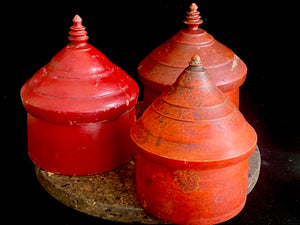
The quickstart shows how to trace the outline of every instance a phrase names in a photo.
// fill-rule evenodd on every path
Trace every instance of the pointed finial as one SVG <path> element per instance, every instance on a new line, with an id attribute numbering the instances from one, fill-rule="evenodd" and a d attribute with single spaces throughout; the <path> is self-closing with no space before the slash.
<path id="1" fill-rule="evenodd" d="M 189 8 L 192 10 L 190 11 L 195 11 L 193 12 L 197 11 L 198 7 L 197 4 L 193 3 L 192 3 Z"/>
<path id="2" fill-rule="evenodd" d="M 84 26 L 82 26 L 82 20 L 80 16 L 79 15 L 75 15 L 72 21 L 73 21 L 73 26 L 70 27 L 69 37 L 68 38 L 71 42 L 72 45 L 74 45 L 78 46 L 86 43 L 89 37 L 86 35 L 87 33 Z"/>
<path id="3" fill-rule="evenodd" d="M 193 2 L 190 6 L 190 10 L 191 11 L 187 12 L 186 20 L 184 20 L 184 23 L 188 25 L 188 29 L 191 30 L 197 30 L 199 25 L 203 23 L 203 21 L 199 18 L 201 18 L 200 13 L 197 9 L 198 9 L 198 6 L 194 3 Z"/>
<path id="4" fill-rule="evenodd" d="M 78 14 L 76 15 L 75 15 L 72 21 L 73 21 L 73 25 L 77 27 L 83 26 L 82 25 L 82 19 Z"/>
<path id="5" fill-rule="evenodd" d="M 202 64 L 201 59 L 199 55 L 194 55 L 194 57 L 193 55 L 189 64 L 192 66 L 201 66 L 202 68 Z"/>

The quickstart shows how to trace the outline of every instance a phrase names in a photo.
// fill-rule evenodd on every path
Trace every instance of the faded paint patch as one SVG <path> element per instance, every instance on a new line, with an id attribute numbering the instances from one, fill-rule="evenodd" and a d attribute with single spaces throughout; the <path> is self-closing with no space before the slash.
<path id="1" fill-rule="evenodd" d="M 174 172 L 174 180 L 182 191 L 185 193 L 190 193 L 194 191 L 199 188 L 199 183 L 200 179 L 198 173 L 194 170 L 176 170 L 178 171 Z"/>
<path id="2" fill-rule="evenodd" d="M 238 64 L 238 60 L 237 62 L 238 59 L 236 55 L 235 54 L 232 64 L 231 71 L 233 71 L 236 67 Z"/>

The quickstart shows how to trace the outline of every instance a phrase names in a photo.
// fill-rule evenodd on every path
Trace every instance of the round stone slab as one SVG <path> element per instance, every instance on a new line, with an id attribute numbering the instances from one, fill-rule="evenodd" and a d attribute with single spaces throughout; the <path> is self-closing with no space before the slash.
<path id="1" fill-rule="evenodd" d="M 80 176 L 68 176 L 51 173 L 36 167 L 36 173 L 39 181 L 48 193 L 61 202 L 74 209 L 87 214 L 109 220 L 127 223 L 160 224 L 166 223 L 147 214 L 141 207 L 135 196 L 135 159 L 125 165 L 110 172 L 104 173 L 98 175 Z"/>
<path id="2" fill-rule="evenodd" d="M 125 165 L 110 172 L 95 175 L 83 176 L 69 176 L 57 174 L 45 171 L 38 167 L 36 167 L 36 173 L 39 181 L 47 192 L 59 201 L 76 210 L 90 215 L 108 220 L 127 223 L 156 224 L 167 224 L 167 223 L 150 215 L 147 214 L 140 205 L 136 198 L 135 191 L 135 159 L 134 159 Z M 257 181 L 260 169 L 260 153 L 257 146 L 255 151 L 249 159 L 249 169 L 248 188 L 247 193 L 250 193 Z"/>
<path id="3" fill-rule="evenodd" d="M 166 222 L 161 220 L 146 213 L 140 205 L 135 194 L 135 158 L 121 167 L 109 172 L 96 175 L 82 176 L 69 176 L 52 173 L 44 170 L 36 166 L 36 174 L 41 184 L 47 192 L 59 201 L 72 208 L 79 211 L 93 216 L 112 221 L 128 223 L 153 224 L 167 224 Z M 261 161 L 259 149 L 257 146 L 255 151 L 249 159 L 249 164 L 248 185 L 247 194 L 249 194 L 257 182 L 260 170 Z M 141 102 L 136 105 L 137 117 L 141 116 L 141 115 L 147 107 Z"/>

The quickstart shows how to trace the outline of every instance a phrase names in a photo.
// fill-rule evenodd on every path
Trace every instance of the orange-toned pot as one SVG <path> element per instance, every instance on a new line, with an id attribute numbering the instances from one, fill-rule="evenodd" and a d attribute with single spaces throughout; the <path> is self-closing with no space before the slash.
<path id="1" fill-rule="evenodd" d="M 190 7 L 190 11 L 186 17 L 185 23 L 189 26 L 185 29 L 182 29 L 169 40 L 165 42 L 152 51 L 149 55 L 142 60 L 138 67 L 138 70 L 140 79 L 144 85 L 144 102 L 149 105 L 168 87 L 172 85 L 176 80 L 179 74 L 187 67 L 192 55 L 199 54 L 204 65 L 210 75 L 212 80 L 237 107 L 239 106 L 239 88 L 245 81 L 247 72 L 247 68 L 243 61 L 231 50 L 213 38 L 214 37 L 204 30 L 197 27 L 203 22 L 200 18 L 196 3 L 192 3 Z"/>
<path id="2" fill-rule="evenodd" d="M 135 112 L 135 106 L 138 96 L 138 87 L 135 81 L 130 77 L 119 67 L 114 64 L 102 53 L 87 42 L 88 37 L 80 17 L 75 15 L 69 37 L 70 43 L 57 54 L 53 58 L 48 64 L 36 72 L 24 85 L 21 90 L 21 96 L 23 104 L 27 112 L 28 142 L 28 150 L 31 160 L 38 166 L 48 171 L 69 175 L 88 175 L 108 171 L 120 166 L 130 160 L 135 154 L 135 144 L 130 140 L 129 129 L 136 119 Z"/>
<path id="3" fill-rule="evenodd" d="M 156 99 L 131 129 L 131 137 L 138 147 L 136 171 L 136 190 L 138 199 L 145 210 L 157 217 L 176 224 L 213 224 L 223 222 L 237 215 L 242 209 L 246 200 L 248 173 L 248 159 L 255 149 L 257 138 L 255 130 L 248 124 L 243 116 L 235 106 L 215 85 L 201 63 L 199 56 L 194 56 L 189 67 L 184 70 L 173 85 L 163 92 L 161 96 Z"/>

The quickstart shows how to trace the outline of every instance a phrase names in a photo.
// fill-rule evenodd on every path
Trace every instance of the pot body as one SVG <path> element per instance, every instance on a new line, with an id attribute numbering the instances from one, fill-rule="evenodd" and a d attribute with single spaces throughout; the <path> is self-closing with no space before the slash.
<path id="1" fill-rule="evenodd" d="M 137 198 L 146 211 L 157 217 L 161 218 L 169 222 L 180 224 L 199 225 L 220 223 L 233 217 L 239 213 L 245 205 L 247 193 L 248 169 L 248 159 L 244 160 L 235 164 L 228 165 L 223 167 L 202 169 L 178 167 L 170 167 L 165 164 L 157 163 L 138 151 L 136 169 L 136 188 Z"/>
<path id="2" fill-rule="evenodd" d="M 190 64 L 180 75 L 172 86 L 168 88 L 146 109 L 144 113 L 131 128 L 131 137 L 138 147 L 138 151 L 136 171 L 136 187 L 137 197 L 146 211 L 169 222 L 180 224 L 214 224 L 226 221 L 240 212 L 246 201 L 248 177 L 248 159 L 255 149 L 257 138 L 255 130 L 248 124 L 243 116 L 235 106 L 216 86 L 203 66 L 198 54 L 191 58 Z"/>
<path id="3" fill-rule="evenodd" d="M 130 138 L 129 133 L 130 126 L 135 120 L 135 107 L 131 111 L 111 121 L 103 122 L 78 124 L 74 125 L 68 124 L 58 124 L 40 119 L 30 114 L 27 115 L 28 137 L 28 152 L 31 159 L 36 165 L 48 171 L 69 175 L 83 175 L 94 174 L 109 171 L 122 165 L 128 161 L 134 156 L 136 148 Z"/>
<path id="4" fill-rule="evenodd" d="M 86 175 L 109 171 L 125 163 L 133 157 L 136 149 L 130 138 L 129 129 L 136 119 L 135 111 L 138 95 L 138 87 L 135 81 L 123 70 L 108 59 L 104 54 L 87 42 L 86 32 L 80 17 L 75 15 L 69 37 L 70 43 L 55 55 L 50 62 L 35 73 L 23 86 L 21 90 L 21 99 L 28 116 L 28 149 L 30 157 L 35 164 L 48 171 L 68 175 Z"/>

